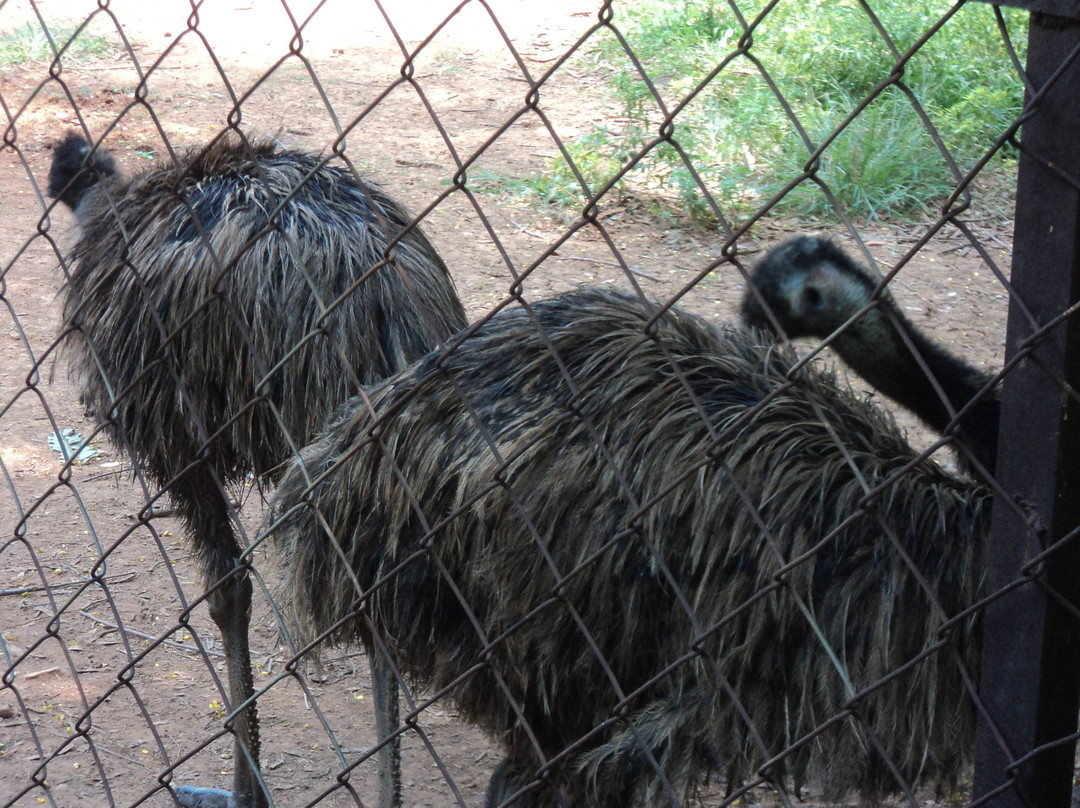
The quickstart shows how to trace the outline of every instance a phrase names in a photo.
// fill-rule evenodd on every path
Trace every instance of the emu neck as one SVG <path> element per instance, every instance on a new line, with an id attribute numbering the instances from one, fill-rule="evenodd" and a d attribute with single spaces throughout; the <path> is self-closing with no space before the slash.
<path id="1" fill-rule="evenodd" d="M 880 308 L 867 313 L 836 339 L 831 345 L 855 371 L 878 390 L 914 413 L 937 432 L 945 433 L 953 422 L 953 413 L 961 411 L 989 382 L 990 376 L 931 342 L 892 305 L 885 303 L 887 310 Z M 1000 403 L 996 389 L 988 392 L 956 424 L 956 434 L 992 473 L 996 457 L 997 428 Z M 916 358 L 916 352 L 947 398 L 948 406 Z M 904 330 L 915 350 L 914 354 L 897 328 Z"/>

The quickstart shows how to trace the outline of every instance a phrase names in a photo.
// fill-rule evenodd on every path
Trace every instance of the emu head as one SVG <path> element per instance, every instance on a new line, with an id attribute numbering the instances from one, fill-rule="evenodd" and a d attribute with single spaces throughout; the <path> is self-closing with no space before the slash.
<path id="1" fill-rule="evenodd" d="M 116 163 L 112 156 L 99 149 L 95 150 L 89 142 L 76 132 L 70 132 L 54 146 L 54 154 L 48 180 L 48 195 L 59 200 L 81 217 L 80 204 L 88 191 L 102 180 L 118 173 Z"/>
<path id="2" fill-rule="evenodd" d="M 777 323 L 789 338 L 807 337 L 826 338 L 872 300 L 876 285 L 862 268 L 853 262 L 841 248 L 825 238 L 806 236 L 790 240 L 768 253 L 751 273 L 751 285 L 742 302 L 741 315 L 746 325 L 775 331 Z"/>

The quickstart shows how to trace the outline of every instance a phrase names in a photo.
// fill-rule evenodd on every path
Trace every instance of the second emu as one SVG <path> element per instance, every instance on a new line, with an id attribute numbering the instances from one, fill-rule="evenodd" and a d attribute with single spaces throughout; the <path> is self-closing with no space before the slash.
<path id="1" fill-rule="evenodd" d="M 863 379 L 920 417 L 938 433 L 951 429 L 982 468 L 973 465 L 963 450 L 957 454 L 962 468 L 995 473 L 1000 412 L 1000 390 L 993 377 L 933 342 L 905 316 L 886 289 L 878 292 L 878 279 L 852 259 L 839 245 L 821 237 L 803 236 L 789 240 L 773 250 L 755 267 L 741 308 L 744 322 L 757 327 L 774 328 L 770 313 L 789 338 L 807 337 L 830 338 L 830 345 Z"/>
<path id="2" fill-rule="evenodd" d="M 348 169 L 305 153 L 229 134 L 125 180 L 111 159 L 74 132 L 57 144 L 49 180 L 49 193 L 76 211 L 81 233 L 70 255 L 64 305 L 66 343 L 87 406 L 98 416 L 116 446 L 126 448 L 150 479 L 168 493 L 187 527 L 205 576 L 210 614 L 221 631 L 227 662 L 231 705 L 234 710 L 253 696 L 248 637 L 252 593 L 227 491 L 251 475 L 271 484 L 296 449 L 308 442 L 345 398 L 405 367 L 466 325 L 466 317 L 445 264 L 405 210 L 373 184 L 359 182 Z M 259 735 L 254 702 L 236 716 L 233 793 L 185 786 L 176 790 L 183 805 L 255 808 L 268 804 L 258 779 Z M 394 765 L 385 750 L 383 769 Z"/>
<path id="3" fill-rule="evenodd" d="M 952 619 L 978 599 L 992 498 L 987 486 L 917 457 L 885 412 L 813 366 L 788 379 L 797 357 L 764 332 L 719 327 L 689 313 L 612 291 L 584 290 L 496 314 L 445 357 L 434 354 L 358 398 L 283 477 L 274 501 L 276 541 L 287 560 L 283 605 L 303 637 L 370 643 L 376 631 L 405 675 L 430 692 L 447 691 L 464 719 L 490 731 L 507 752 L 488 788 L 487 806 L 667 806 L 689 798 L 711 771 L 725 775 L 731 795 L 764 780 L 781 789 L 812 782 L 834 797 L 854 788 L 873 800 L 916 783 L 954 784 L 970 757 L 976 720 L 968 683 L 978 675 L 976 618 Z"/>

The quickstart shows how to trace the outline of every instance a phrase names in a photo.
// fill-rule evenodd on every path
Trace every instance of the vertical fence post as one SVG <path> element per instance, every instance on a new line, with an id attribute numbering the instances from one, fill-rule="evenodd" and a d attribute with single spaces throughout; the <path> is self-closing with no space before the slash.
<path id="1" fill-rule="evenodd" d="M 1039 581 L 1025 584 L 994 601 L 985 612 L 980 694 L 988 715 L 980 717 L 976 754 L 975 797 L 996 808 L 1031 805 L 1040 808 L 1068 808 L 1072 783 L 1074 742 L 1055 742 L 1076 732 L 1080 679 L 1080 622 L 1066 605 L 1080 603 L 1080 541 L 1080 536 L 1051 555 L 1039 571 Z M 1080 3 L 1071 3 L 1071 16 L 1031 13 L 1027 70 L 1034 88 L 1039 91 L 1067 63 L 1043 96 L 1036 114 L 1023 126 L 1016 209 L 1012 279 L 1016 291 L 1039 323 L 1035 328 L 1014 299 L 1009 310 L 1006 362 L 1023 351 L 1035 332 L 1080 298 L 1080 58 L 1069 59 L 1080 45 Z M 996 503 L 988 559 L 988 592 L 1017 580 L 1026 562 L 1046 545 L 1061 539 L 1080 526 L 1080 404 L 1064 391 L 1063 381 L 1080 390 L 1080 314 L 1045 332 L 1034 351 L 1014 368 L 1003 383 L 998 478 L 1004 489 L 1028 503 L 1043 521 L 1047 534 L 1042 546 L 1034 542 L 1010 503 Z"/>

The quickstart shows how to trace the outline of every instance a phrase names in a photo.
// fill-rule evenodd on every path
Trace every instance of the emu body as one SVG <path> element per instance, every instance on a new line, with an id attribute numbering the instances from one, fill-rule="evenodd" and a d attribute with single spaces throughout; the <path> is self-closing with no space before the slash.
<path id="1" fill-rule="evenodd" d="M 956 436 L 991 475 L 995 469 L 1000 413 L 999 391 L 991 376 L 932 342 L 906 317 L 887 292 L 875 295 L 879 282 L 834 243 L 818 237 L 800 237 L 788 241 L 771 251 L 753 270 L 750 281 L 757 292 L 747 291 L 742 308 L 743 321 L 752 326 L 774 328 L 763 303 L 789 338 L 808 337 L 833 338 L 829 344 L 863 378 L 887 396 L 909 409 L 939 433 L 954 427 Z M 916 358 L 920 357 L 944 394 L 944 400 Z M 878 306 L 858 314 L 877 300 Z"/>
<path id="2" fill-rule="evenodd" d="M 187 526 L 206 578 L 210 611 L 224 638 L 233 709 L 247 702 L 253 694 L 247 638 L 252 586 L 247 576 L 226 490 L 251 475 L 272 484 L 296 448 L 310 440 L 335 408 L 360 388 L 403 368 L 467 324 L 446 265 L 406 211 L 374 185 L 358 182 L 347 169 L 268 143 L 224 137 L 125 180 L 110 159 L 74 133 L 57 145 L 49 181 L 50 193 L 76 211 L 81 233 L 70 255 L 64 306 L 66 345 L 85 400 L 117 446 L 126 448 L 150 479 L 169 494 Z M 233 795 L 206 789 L 178 788 L 183 804 L 261 806 L 267 803 L 258 779 L 259 738 L 254 702 L 238 715 Z"/>
<path id="3" fill-rule="evenodd" d="M 977 599 L 991 498 L 986 487 L 916 457 L 888 416 L 825 373 L 806 368 L 797 384 L 786 379 L 795 356 L 762 332 L 721 328 L 674 307 L 650 325 L 656 306 L 620 293 L 585 290 L 499 313 L 444 356 L 436 354 L 367 391 L 371 406 L 356 398 L 281 479 L 273 505 L 275 541 L 286 558 L 283 605 L 303 637 L 370 643 L 376 631 L 405 675 L 432 691 L 448 688 L 464 719 L 489 730 L 508 752 L 489 786 L 488 806 L 662 806 L 688 797 L 710 772 L 720 772 L 733 789 L 778 755 L 766 774 L 774 783 L 818 781 L 833 795 L 853 788 L 875 797 L 900 788 L 882 754 L 908 782 L 954 782 L 970 752 L 975 716 L 964 682 L 978 661 L 973 619 L 944 623 Z M 883 677 L 907 664 L 906 673 L 883 683 Z"/>

